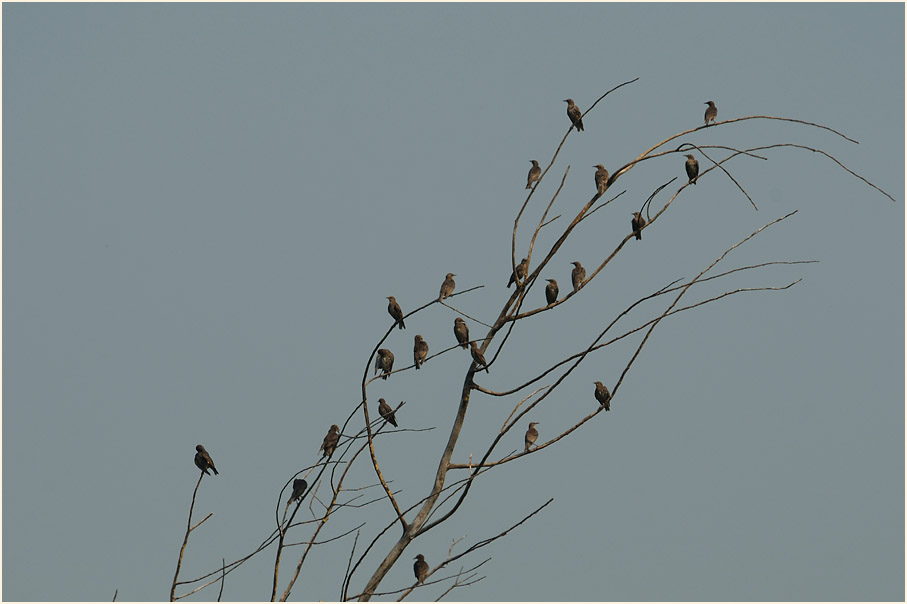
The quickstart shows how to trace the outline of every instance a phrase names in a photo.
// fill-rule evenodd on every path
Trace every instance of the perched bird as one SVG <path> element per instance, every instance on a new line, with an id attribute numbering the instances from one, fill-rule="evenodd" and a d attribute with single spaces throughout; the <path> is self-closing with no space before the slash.
<path id="1" fill-rule="evenodd" d="M 295 479 L 293 483 L 293 488 L 291 496 L 287 503 L 287 507 L 293 502 L 301 499 L 307 487 L 307 482 L 303 479 Z"/>
<path id="2" fill-rule="evenodd" d="M 212 458 L 203 445 L 200 444 L 196 446 L 197 453 L 195 454 L 194 461 L 195 465 L 205 474 L 211 476 L 207 469 L 210 468 L 217 476 L 218 472 L 214 465 Z"/>
<path id="3" fill-rule="evenodd" d="M 597 170 L 594 177 L 598 195 L 602 195 L 607 190 L 608 186 L 609 173 L 601 163 L 595 166 Z"/>
<path id="4" fill-rule="evenodd" d="M 451 295 L 455 288 L 455 282 L 453 278 L 456 275 L 452 273 L 447 273 L 445 278 L 440 289 L 439 301 L 441 301 L 447 297 Z"/>
<path id="5" fill-rule="evenodd" d="M 323 451 L 322 458 L 326 457 L 330 459 L 336 447 L 339 440 L 339 426 L 335 424 L 330 427 L 330 428 L 324 439 L 319 451 Z"/>
<path id="6" fill-rule="evenodd" d="M 417 580 L 417 584 L 423 584 L 429 572 L 429 568 L 428 564 L 425 560 L 423 554 L 419 554 L 413 559 L 417 560 L 414 564 L 414 573 Z"/>
<path id="7" fill-rule="evenodd" d="M 530 160 L 533 164 L 528 174 L 527 181 L 526 189 L 531 189 L 533 183 L 539 180 L 541 172 L 541 169 L 539 165 L 537 160 Z"/>
<path id="8" fill-rule="evenodd" d="M 457 317 L 454 322 L 454 333 L 457 341 L 463 349 L 468 349 L 469 333 L 468 326 L 462 318 Z"/>
<path id="9" fill-rule="evenodd" d="M 705 125 L 708 126 L 710 121 L 715 121 L 717 118 L 717 108 L 714 101 L 707 101 L 708 108 L 706 109 L 704 117 L 705 121 Z"/>
<path id="10" fill-rule="evenodd" d="M 595 381 L 595 398 L 606 411 L 610 411 L 610 401 L 611 395 L 607 387 L 603 385 L 601 381 Z"/>
<path id="11" fill-rule="evenodd" d="M 689 179 L 688 184 L 693 184 L 695 186 L 699 172 L 699 166 L 698 162 L 692 154 L 688 154 L 684 156 L 688 159 L 687 160 L 685 165 L 686 173 Z"/>
<path id="12" fill-rule="evenodd" d="M 418 370 L 424 362 L 428 354 L 428 344 L 424 340 L 421 335 L 417 334 L 414 338 L 414 347 L 413 351 L 415 368 Z"/>
<path id="13" fill-rule="evenodd" d="M 532 445 L 534 445 L 538 438 L 539 434 L 535 427 L 539 422 L 530 422 L 529 427 L 525 435 L 525 450 L 527 453 Z"/>
<path id="14" fill-rule="evenodd" d="M 387 379 L 388 374 L 392 371 L 394 360 L 394 356 L 392 352 L 386 349 L 379 349 L 377 352 L 375 367 L 375 373 L 377 374 L 379 370 L 383 371 L 382 379 Z"/>
<path id="15" fill-rule="evenodd" d="M 528 270 L 528 258 L 523 258 L 521 262 L 515 267 L 515 271 L 516 272 L 512 273 L 507 285 L 508 288 L 515 283 L 517 278 L 521 281 L 525 278 Z"/>
<path id="16" fill-rule="evenodd" d="M 403 319 L 403 313 L 401 308 L 394 296 L 388 296 L 387 299 L 389 300 L 388 309 L 389 313 L 394 319 L 400 330 L 405 329 L 405 325 Z"/>
<path id="17" fill-rule="evenodd" d="M 378 410 L 381 417 L 395 427 L 397 427 L 397 423 L 395 419 L 395 413 L 393 409 L 387 404 L 384 398 L 380 398 Z"/>
<path id="18" fill-rule="evenodd" d="M 631 221 L 631 226 L 637 240 L 641 240 L 641 229 L 646 225 L 646 221 L 640 212 L 634 212 Z"/>
<path id="19" fill-rule="evenodd" d="M 474 341 L 470 343 L 471 349 L 471 355 L 473 359 L 477 366 L 476 369 L 479 370 L 483 366 L 487 374 L 489 371 L 485 359 L 483 355 L 479 350 L 476 343 Z"/>
<path id="20" fill-rule="evenodd" d="M 556 302 L 559 291 L 559 287 L 555 279 L 545 279 L 548 283 L 545 290 L 546 299 L 549 306 L 555 302 Z"/>
<path id="21" fill-rule="evenodd" d="M 568 104 L 567 109 L 567 114 L 573 125 L 576 127 L 577 131 L 583 131 L 584 129 L 581 117 L 581 112 L 572 99 L 567 99 L 563 100 Z"/>
<path id="22" fill-rule="evenodd" d="M 571 274 L 572 283 L 574 292 L 578 291 L 578 290 L 582 285 L 585 279 L 586 275 L 586 271 L 579 261 L 573 262 L 574 268 Z"/>

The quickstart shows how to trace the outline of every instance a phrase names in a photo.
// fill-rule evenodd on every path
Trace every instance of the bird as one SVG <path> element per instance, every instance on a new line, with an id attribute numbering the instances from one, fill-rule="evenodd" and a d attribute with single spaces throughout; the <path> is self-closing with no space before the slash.
<path id="1" fill-rule="evenodd" d="M 699 165 L 695 157 L 691 154 L 684 155 L 687 159 L 685 166 L 686 172 L 689 179 L 688 184 L 692 184 L 695 185 L 698 177 L 699 169 Z"/>
<path id="2" fill-rule="evenodd" d="M 294 501 L 302 500 L 301 499 L 307 487 L 307 482 L 303 479 L 294 479 L 292 493 L 290 498 L 287 503 L 287 507 Z"/>
<path id="3" fill-rule="evenodd" d="M 531 189 L 533 183 L 539 180 L 541 172 L 541 169 L 539 165 L 537 160 L 530 160 L 533 164 L 528 173 L 526 189 Z"/>
<path id="4" fill-rule="evenodd" d="M 379 370 L 383 370 L 382 379 L 386 380 L 388 375 L 392 370 L 394 359 L 393 353 L 387 349 L 378 349 L 375 366 L 375 371 L 376 375 Z"/>
<path id="5" fill-rule="evenodd" d="M 454 333 L 457 341 L 463 349 L 468 349 L 469 333 L 468 327 L 463 318 L 457 317 L 454 322 Z"/>
<path id="6" fill-rule="evenodd" d="M 195 465 L 205 474 L 211 476 L 207 469 L 210 468 L 217 476 L 218 472 L 209 453 L 208 453 L 203 445 L 200 444 L 196 446 L 197 453 L 195 454 L 194 461 Z"/>
<path id="7" fill-rule="evenodd" d="M 602 195 L 607 190 L 608 186 L 609 173 L 601 163 L 595 166 L 597 170 L 595 174 L 595 182 L 598 195 Z"/>
<path id="8" fill-rule="evenodd" d="M 403 313 L 401 308 L 394 296 L 388 296 L 387 298 L 389 301 L 388 308 L 388 312 L 394 319 L 400 330 L 405 329 L 405 325 L 403 319 Z"/>
<path id="9" fill-rule="evenodd" d="M 577 131 L 583 131 L 584 129 L 581 117 L 581 112 L 572 99 L 567 99 L 563 100 L 568 104 L 567 109 L 567 114 L 573 125 L 576 127 Z"/>
<path id="10" fill-rule="evenodd" d="M 414 558 L 416 561 L 413 568 L 415 576 L 417 580 L 417 584 L 423 584 L 427 576 L 429 569 L 428 563 L 426 562 L 423 554 L 419 554 Z"/>
<path id="11" fill-rule="evenodd" d="M 578 290 L 582 285 L 585 279 L 586 271 L 579 261 L 573 262 L 574 268 L 571 274 L 572 283 L 574 292 L 578 291 Z"/>
<path id="12" fill-rule="evenodd" d="M 339 440 L 339 426 L 335 424 L 330 426 L 330 429 L 324 439 L 319 451 L 323 451 L 322 458 L 326 457 L 330 459 L 336 447 Z"/>
<path id="13" fill-rule="evenodd" d="M 545 279 L 548 283 L 545 289 L 546 300 L 549 306 L 555 302 L 556 302 L 559 291 L 559 287 L 555 279 Z"/>
<path id="14" fill-rule="evenodd" d="M 601 381 L 595 381 L 595 398 L 606 411 L 610 411 L 610 401 L 611 395 L 607 387 L 603 385 Z"/>
<path id="15" fill-rule="evenodd" d="M 705 121 L 705 125 L 708 126 L 710 121 L 715 121 L 717 118 L 717 108 L 714 101 L 708 101 L 704 103 L 708 105 L 708 107 L 705 112 L 704 117 Z"/>
<path id="16" fill-rule="evenodd" d="M 634 212 L 631 221 L 631 226 L 637 240 L 641 240 L 641 229 L 646 225 L 646 221 L 640 212 Z"/>
<path id="17" fill-rule="evenodd" d="M 427 342 L 425 342 L 421 335 L 417 334 L 414 338 L 414 346 L 413 350 L 415 367 L 417 371 L 424 362 L 428 354 L 429 348 Z"/>
<path id="18" fill-rule="evenodd" d="M 532 445 L 534 445 L 537 440 L 539 435 L 537 429 L 534 427 L 540 422 L 530 422 L 529 427 L 525 435 L 525 450 L 527 453 Z"/>
<path id="19" fill-rule="evenodd" d="M 455 288 L 455 282 L 453 278 L 456 275 L 452 273 L 447 273 L 445 278 L 440 289 L 439 301 L 441 301 L 447 297 L 451 295 Z"/>
<path id="20" fill-rule="evenodd" d="M 395 427 L 397 427 L 397 423 L 395 419 L 395 413 L 393 409 L 387 404 L 384 398 L 379 398 L 379 406 L 378 408 L 380 416 Z"/>
<path id="21" fill-rule="evenodd" d="M 517 278 L 520 280 L 524 279 L 527 273 L 528 269 L 528 258 L 523 258 L 519 264 L 515 267 L 515 271 L 511 275 L 507 285 L 508 288 L 515 283 Z"/>
<path id="22" fill-rule="evenodd" d="M 477 366 L 476 369 L 480 369 L 480 365 L 485 368 L 486 373 L 490 373 L 489 372 L 487 364 L 483 355 L 479 350 L 475 341 L 470 343 L 471 349 L 471 354 L 473 359 Z"/>

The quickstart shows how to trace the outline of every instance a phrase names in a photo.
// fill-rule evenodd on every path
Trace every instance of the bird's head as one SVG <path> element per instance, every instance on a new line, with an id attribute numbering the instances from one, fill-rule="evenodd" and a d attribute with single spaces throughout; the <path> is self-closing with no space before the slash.
<path id="1" fill-rule="evenodd" d="M 205 448 L 201 445 L 200 444 L 195 447 L 196 451 L 201 453 L 206 452 Z"/>

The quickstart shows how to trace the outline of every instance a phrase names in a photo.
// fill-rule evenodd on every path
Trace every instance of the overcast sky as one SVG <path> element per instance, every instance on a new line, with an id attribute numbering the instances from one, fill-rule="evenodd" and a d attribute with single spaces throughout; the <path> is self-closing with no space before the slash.
<path id="1" fill-rule="evenodd" d="M 280 489 L 295 472 L 315 462 L 328 425 L 342 423 L 360 400 L 360 379 L 370 353 L 389 326 L 385 296 L 395 295 L 407 312 L 435 297 L 446 272 L 456 273 L 457 290 L 485 286 L 454 300 L 461 312 L 491 323 L 507 299 L 512 227 L 532 158 L 547 165 L 569 126 L 563 100 L 571 96 L 583 110 L 610 88 L 639 77 L 601 102 L 572 134 L 533 197 L 518 235 L 517 257 L 568 167 L 569 173 L 535 249 L 545 251 L 592 193 L 595 163 L 615 170 L 667 136 L 701 125 L 706 100 L 717 101 L 720 121 L 753 114 L 820 122 L 860 142 L 800 124 L 755 119 L 698 131 L 675 141 L 740 148 L 788 142 L 823 150 L 894 197 L 895 202 L 818 153 L 783 147 L 725 164 L 759 209 L 718 169 L 707 173 L 571 301 L 520 324 L 481 385 L 504 391 L 582 348 L 630 303 L 676 280 L 695 276 L 730 246 L 773 219 L 800 210 L 728 256 L 724 270 L 768 261 L 819 260 L 818 264 L 776 265 L 693 288 L 688 303 L 742 287 L 796 286 L 784 291 L 739 294 L 661 322 L 624 380 L 610 408 L 557 444 L 484 475 L 454 519 L 412 543 L 380 588 L 386 592 L 412 584 L 412 557 L 422 552 L 433 567 L 459 538 L 455 553 L 508 527 L 552 497 L 554 502 L 512 534 L 462 560 L 488 578 L 448 595 L 457 600 L 904 600 L 904 5 L 411 4 L 3 4 L 3 600 L 110 600 L 166 600 L 198 471 L 191 461 L 196 443 L 205 443 L 221 473 L 202 482 L 195 516 L 214 515 L 191 536 L 181 577 L 194 578 L 248 553 L 271 532 Z M 369 403 L 406 401 L 400 427 L 436 429 L 398 434 L 377 441 L 383 471 L 408 507 L 428 491 L 449 431 L 470 357 L 458 349 L 369 387 Z M 585 221 L 542 274 L 569 290 L 571 261 L 596 267 L 630 231 L 630 216 L 658 186 L 678 176 L 653 202 L 654 214 L 683 184 L 683 156 L 671 154 L 641 164 L 619 179 L 607 194 L 625 193 Z M 593 380 L 613 386 L 642 337 L 637 334 L 590 356 L 530 416 L 545 441 L 595 409 Z M 353 535 L 316 548 L 292 594 L 294 600 L 337 600 Z M 519 399 L 474 395 L 454 461 L 480 455 Z M 453 311 L 437 304 L 412 317 L 385 342 L 404 367 L 416 332 L 437 352 L 453 344 Z M 224 600 L 268 599 L 273 547 L 227 577 Z M 391 507 L 381 502 L 331 519 L 321 537 L 333 537 L 366 520 L 363 539 L 385 525 Z M 666 309 L 665 297 L 644 304 L 617 325 L 622 333 Z M 492 457 L 522 448 L 523 424 L 507 435 Z M 450 581 L 417 590 L 414 599 L 435 600 Z M 365 458 L 350 486 L 375 482 Z M 281 589 L 302 550 L 285 553 Z M 371 556 L 350 589 L 360 589 L 376 564 Z M 535 285 L 526 304 L 542 305 L 543 287 Z M 382 556 L 398 534 L 394 528 L 375 550 Z M 194 598 L 216 600 L 216 586 Z"/>

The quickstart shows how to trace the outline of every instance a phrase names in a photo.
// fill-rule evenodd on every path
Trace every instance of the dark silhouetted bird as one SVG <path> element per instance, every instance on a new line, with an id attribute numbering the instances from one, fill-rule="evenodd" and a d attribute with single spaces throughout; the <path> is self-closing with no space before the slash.
<path id="1" fill-rule="evenodd" d="M 611 395 L 607 387 L 603 385 L 601 381 L 595 381 L 595 398 L 606 411 L 610 411 L 610 401 Z"/>
<path id="2" fill-rule="evenodd" d="M 608 186 L 609 173 L 601 163 L 595 166 L 597 170 L 595 174 L 595 182 L 598 195 L 602 195 L 607 190 Z"/>
<path id="3" fill-rule="evenodd" d="M 698 177 L 699 171 L 699 166 L 698 162 L 692 154 L 688 154 L 684 156 L 688 159 L 685 164 L 686 173 L 689 179 L 688 184 L 692 184 L 695 185 Z"/>
<path id="4" fill-rule="evenodd" d="M 384 398 L 379 398 L 379 406 L 378 408 L 380 416 L 395 427 L 397 427 L 397 423 L 395 419 L 395 413 L 393 409 L 388 405 Z"/>
<path id="5" fill-rule="evenodd" d="M 377 352 L 375 367 L 375 373 L 377 374 L 379 370 L 383 371 L 382 379 L 387 379 L 388 374 L 392 371 L 394 360 L 394 356 L 392 352 L 386 349 L 379 349 Z"/>
<path id="6" fill-rule="evenodd" d="M 324 439 L 319 451 L 323 451 L 322 458 L 326 457 L 330 458 L 334 451 L 338 443 L 340 434 L 339 431 L 339 426 L 335 424 L 331 426 L 327 434 Z"/>
<path id="7" fill-rule="evenodd" d="M 389 300 L 388 309 L 389 313 L 394 319 L 400 330 L 405 329 L 405 325 L 403 319 L 404 315 L 400 306 L 397 302 L 394 296 L 388 296 L 387 299 Z"/>
<path id="8" fill-rule="evenodd" d="M 307 487 L 307 482 L 303 479 L 294 479 L 292 493 L 290 498 L 287 503 L 287 507 L 288 506 L 295 501 L 301 500 L 305 491 Z"/>
<path id="9" fill-rule="evenodd" d="M 530 422 L 529 427 L 525 435 L 525 451 L 528 452 L 533 444 L 534 445 L 538 438 L 539 434 L 535 427 L 539 422 Z"/>
<path id="10" fill-rule="evenodd" d="M 457 341 L 463 349 L 468 349 L 469 333 L 468 327 L 464 320 L 458 317 L 454 322 L 454 333 Z"/>
<path id="11" fill-rule="evenodd" d="M 641 232 L 642 228 L 646 225 L 646 221 L 640 212 L 634 212 L 631 221 L 631 227 L 635 235 L 637 240 L 641 240 Z"/>
<path id="12" fill-rule="evenodd" d="M 418 584 L 423 584 L 429 572 L 429 567 L 422 553 L 413 558 L 417 561 L 414 564 L 414 573 Z"/>
<path id="13" fill-rule="evenodd" d="M 208 469 L 209 467 L 217 476 L 218 472 L 214 465 L 212 458 L 206 450 L 205 447 L 199 444 L 196 448 L 197 453 L 195 454 L 194 461 L 195 464 L 201 471 L 210 476 Z"/>
<path id="14" fill-rule="evenodd" d="M 585 279 L 586 275 L 586 271 L 579 261 L 573 262 L 574 268 L 571 274 L 572 283 L 574 292 L 578 291 Z"/>
<path id="15" fill-rule="evenodd" d="M 583 131 L 584 129 L 581 117 L 581 112 L 572 99 L 567 98 L 563 101 L 567 103 L 567 114 L 573 125 L 576 127 L 577 131 Z"/>
<path id="16" fill-rule="evenodd" d="M 483 355 L 479 350 L 476 342 L 472 341 L 470 344 L 471 348 L 470 349 L 471 355 L 473 359 L 477 366 L 476 371 L 484 367 L 487 374 L 489 371 L 485 359 Z"/>
<path id="17" fill-rule="evenodd" d="M 531 189 L 533 183 L 539 180 L 541 173 L 541 169 L 539 165 L 537 160 L 530 160 L 533 164 L 528 173 L 526 189 Z"/>
<path id="18" fill-rule="evenodd" d="M 715 105 L 714 101 L 707 101 L 708 108 L 706 109 L 704 117 L 705 121 L 705 125 L 708 126 L 711 121 L 715 121 L 717 118 L 717 108 Z"/>
<path id="19" fill-rule="evenodd" d="M 515 271 L 516 272 L 512 273 L 507 285 L 508 288 L 515 283 L 517 278 L 521 281 L 525 278 L 528 270 L 528 258 L 523 258 L 521 262 L 515 267 Z"/>
<path id="20" fill-rule="evenodd" d="M 418 370 L 424 362 L 428 354 L 429 348 L 427 342 L 425 342 L 421 335 L 417 334 L 414 338 L 414 347 L 413 351 L 415 368 Z"/>
<path id="21" fill-rule="evenodd" d="M 455 288 L 455 282 L 453 278 L 456 275 L 452 273 L 447 273 L 445 278 L 440 289 L 439 301 L 440 301 L 451 295 Z"/>
<path id="22" fill-rule="evenodd" d="M 559 287 L 555 279 L 545 279 L 548 283 L 545 289 L 546 300 L 549 306 L 555 302 L 556 302 L 559 291 Z"/>

